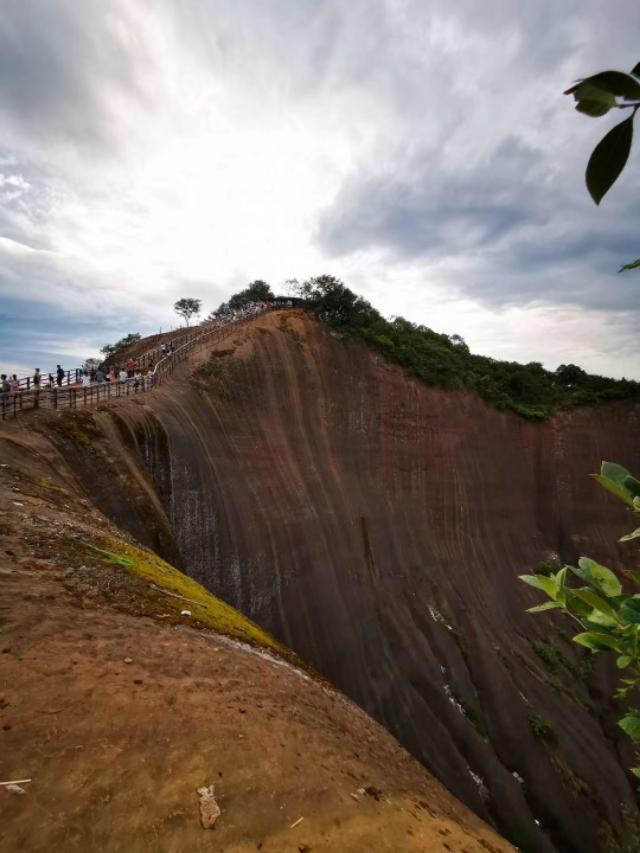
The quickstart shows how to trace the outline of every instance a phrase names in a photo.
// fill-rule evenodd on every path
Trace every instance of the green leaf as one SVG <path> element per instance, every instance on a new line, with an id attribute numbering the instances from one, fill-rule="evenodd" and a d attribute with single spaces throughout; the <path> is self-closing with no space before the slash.
<path id="1" fill-rule="evenodd" d="M 588 77 L 566 90 L 565 94 L 573 94 L 576 101 L 593 97 L 592 91 L 595 89 L 612 96 L 620 97 L 627 100 L 640 100 L 640 83 L 630 75 L 620 71 L 608 70 Z"/>
<path id="2" fill-rule="evenodd" d="M 595 610 L 605 615 L 615 624 L 616 622 L 616 613 L 613 607 L 607 601 L 603 599 L 590 589 L 574 589 L 572 592 Z"/>
<path id="3" fill-rule="evenodd" d="M 637 768 L 630 768 L 631 773 L 633 774 L 638 778 L 640 778 L 640 767 L 635 767 Z"/>
<path id="4" fill-rule="evenodd" d="M 597 100 L 584 99 L 577 103 L 575 109 L 578 111 L 591 117 L 600 117 L 608 113 L 611 108 L 612 107 L 601 101 Z"/>
<path id="5" fill-rule="evenodd" d="M 573 641 L 595 651 L 609 650 L 612 649 L 622 653 L 621 643 L 616 638 L 606 634 L 591 632 L 584 632 L 573 637 Z"/>
<path id="6" fill-rule="evenodd" d="M 621 272 L 635 269 L 640 267 L 640 257 L 638 259 L 623 265 L 619 268 L 618 272 Z"/>
<path id="7" fill-rule="evenodd" d="M 632 624 L 640 624 L 640 597 L 631 597 L 620 606 L 620 616 L 625 621 Z"/>
<path id="8" fill-rule="evenodd" d="M 636 66 L 631 70 L 631 74 L 635 75 L 636 77 L 640 77 L 640 62 L 636 64 Z"/>
<path id="9" fill-rule="evenodd" d="M 634 710 L 624 716 L 618 723 L 619 726 L 633 741 L 640 741 L 640 714 Z"/>
<path id="10" fill-rule="evenodd" d="M 630 473 L 629 476 L 624 480 L 623 485 L 626 490 L 634 497 L 640 497 L 640 481 L 634 477 Z"/>
<path id="11" fill-rule="evenodd" d="M 554 598 L 562 605 L 564 605 L 566 601 L 566 590 L 567 592 L 566 580 L 568 569 L 565 565 L 556 573 L 549 576 L 556 583 L 558 590 Z"/>
<path id="12" fill-rule="evenodd" d="M 625 570 L 625 574 L 629 577 L 638 585 L 640 585 L 640 573 L 633 570 Z"/>
<path id="13" fill-rule="evenodd" d="M 543 612 L 548 610 L 562 608 L 563 605 L 559 602 L 555 601 L 549 601 L 539 605 L 535 606 L 527 609 L 526 612 L 530 613 L 534 613 Z"/>
<path id="14" fill-rule="evenodd" d="M 612 128 L 598 144 L 592 153 L 588 163 L 585 176 L 587 188 L 595 203 L 598 204 L 620 175 L 627 161 L 631 149 L 633 134 L 633 114 Z"/>
<path id="15" fill-rule="evenodd" d="M 581 557 L 578 562 L 579 568 L 571 567 L 573 572 L 590 585 L 602 592 L 608 597 L 616 596 L 622 594 L 622 587 L 616 575 L 609 569 L 599 564 L 593 560 L 587 557 Z"/>
<path id="16" fill-rule="evenodd" d="M 630 541 L 635 539 L 640 538 L 640 528 L 637 528 L 632 532 L 621 537 L 618 541 L 623 542 Z"/>
<path id="17" fill-rule="evenodd" d="M 604 477 L 617 481 L 624 481 L 626 477 L 630 476 L 630 472 L 621 465 L 617 463 L 613 462 L 602 461 L 600 472 Z"/>
<path id="18" fill-rule="evenodd" d="M 555 579 L 542 575 L 522 575 L 518 578 L 525 583 L 533 587 L 541 590 L 547 593 L 551 599 L 555 599 L 558 592 L 558 586 Z"/>
<path id="19" fill-rule="evenodd" d="M 633 507 L 633 498 L 624 485 L 625 479 L 631 475 L 625 468 L 615 463 L 602 461 L 600 475 L 594 475 L 594 478 L 606 489 L 629 505 Z"/>
<path id="20" fill-rule="evenodd" d="M 629 656 L 619 656 L 616 661 L 617 668 L 624 669 L 632 662 L 632 658 Z"/>
<path id="21" fill-rule="evenodd" d="M 592 608 L 574 594 L 575 593 L 567 587 L 564 592 L 565 596 L 565 604 L 569 611 L 580 618 L 587 618 L 592 612 Z"/>

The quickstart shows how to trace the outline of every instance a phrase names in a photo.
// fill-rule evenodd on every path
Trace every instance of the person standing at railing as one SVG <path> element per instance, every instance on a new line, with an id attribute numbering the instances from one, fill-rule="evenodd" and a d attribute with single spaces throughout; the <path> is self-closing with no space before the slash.
<path id="1" fill-rule="evenodd" d="M 20 384 L 17 375 L 13 374 L 9 380 L 9 384 L 10 390 L 14 395 L 18 393 Z"/>
<path id="2" fill-rule="evenodd" d="M 56 370 L 56 383 L 58 387 L 61 387 L 64 379 L 65 373 L 63 369 L 59 363 Z"/>
<path id="3" fill-rule="evenodd" d="M 40 370 L 40 368 L 36 368 L 32 379 L 33 387 L 36 392 L 40 390 L 41 383 L 42 377 Z"/>
<path id="4" fill-rule="evenodd" d="M 84 370 L 82 376 L 82 386 L 83 388 L 87 388 L 91 386 L 91 378 L 89 372 L 90 371 Z"/>
<path id="5" fill-rule="evenodd" d="M 128 378 L 128 374 L 124 367 L 122 367 L 119 372 L 118 377 L 118 378 L 120 382 L 126 382 Z"/>
<path id="6" fill-rule="evenodd" d="M 0 374 L 0 399 L 4 407 L 9 397 L 10 387 L 8 378 L 6 374 Z"/>

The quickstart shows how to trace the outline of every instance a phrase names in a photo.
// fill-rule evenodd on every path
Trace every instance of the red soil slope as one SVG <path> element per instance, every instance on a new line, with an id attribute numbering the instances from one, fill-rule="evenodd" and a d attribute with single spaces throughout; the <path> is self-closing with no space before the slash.
<path id="1" fill-rule="evenodd" d="M 283 853 L 351 851 L 357 853 L 437 850 L 461 853 L 507 853 L 511 848 L 448 793 L 377 724 L 327 684 L 288 662 L 290 651 L 267 655 L 260 648 L 274 642 L 152 554 L 133 546 L 92 505 L 58 453 L 32 433 L 12 429 L 0 431 L 0 782 L 27 780 L 15 790 L 0 784 L 0 850 L 11 852 L 190 853 Z M 202 827 L 197 789 L 213 785 L 221 813 L 213 829 Z M 233 643 L 218 631 L 253 639 L 254 647 Z"/>

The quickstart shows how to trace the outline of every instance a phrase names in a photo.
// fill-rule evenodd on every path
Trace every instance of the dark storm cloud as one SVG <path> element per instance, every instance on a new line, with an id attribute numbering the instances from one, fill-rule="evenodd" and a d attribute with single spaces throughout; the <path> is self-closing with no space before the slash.
<path id="1" fill-rule="evenodd" d="M 113 143 L 119 129 L 114 126 L 109 104 L 110 96 L 130 97 L 140 95 L 137 71 L 139 59 L 118 33 L 118 4 L 103 3 L 98 0 L 5 0 L 0 9 L 0 119 L 6 135 L 8 129 L 29 134 L 50 135 L 39 140 L 43 144 L 64 140 L 70 145 L 108 147 Z"/>
<path id="2" fill-rule="evenodd" d="M 438 167 L 438 157 L 435 153 L 422 160 L 406 164 L 404 174 L 376 175 L 356 175 L 345 184 L 335 202 L 319 223 L 317 238 L 324 248 L 335 254 L 347 254 L 356 250 L 383 248 L 400 258 L 437 257 L 497 243 L 514 230 L 541 219 L 545 214 L 521 203 L 523 194 L 530 194 L 532 180 L 528 177 L 539 156 L 514 140 L 507 140 L 489 161 L 466 173 L 444 173 Z"/>
<path id="3" fill-rule="evenodd" d="M 390 262 L 451 265 L 447 280 L 466 295 L 493 307 L 536 301 L 580 305 L 586 308 L 640 310 L 640 288 L 632 274 L 616 276 L 619 265 L 640 255 L 640 204 L 637 200 L 637 181 L 630 172 L 615 189 L 617 199 L 612 212 L 594 207 L 580 181 L 574 188 L 554 177 L 558 167 L 515 138 L 504 142 L 489 159 L 454 172 L 446 171 L 435 154 L 397 166 L 393 174 L 353 174 L 319 222 L 315 237 L 324 251 L 337 257 L 370 250 L 382 252 Z M 456 271 L 463 259 L 467 266 L 462 273 Z"/>

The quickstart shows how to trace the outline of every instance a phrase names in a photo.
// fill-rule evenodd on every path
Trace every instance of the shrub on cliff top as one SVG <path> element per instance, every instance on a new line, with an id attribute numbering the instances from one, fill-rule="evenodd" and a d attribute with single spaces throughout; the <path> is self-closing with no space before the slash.
<path id="1" fill-rule="evenodd" d="M 510 410 L 528 419 L 545 419 L 561 407 L 596 403 L 604 401 L 640 397 L 640 384 L 626 379 L 616 380 L 589 374 L 575 365 L 562 365 L 555 371 L 547 371 L 538 361 L 527 364 L 507 362 L 472 354 L 460 336 L 438 333 L 423 325 L 415 324 L 400 317 L 388 321 L 365 300 L 353 293 L 336 277 L 325 275 L 310 279 L 298 286 L 298 293 L 317 316 L 329 324 L 362 339 L 389 360 L 406 368 L 412 375 L 430 385 L 444 388 L 473 390 L 497 408 Z"/>

